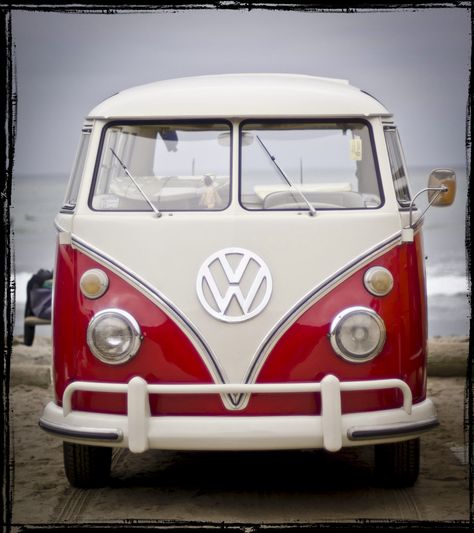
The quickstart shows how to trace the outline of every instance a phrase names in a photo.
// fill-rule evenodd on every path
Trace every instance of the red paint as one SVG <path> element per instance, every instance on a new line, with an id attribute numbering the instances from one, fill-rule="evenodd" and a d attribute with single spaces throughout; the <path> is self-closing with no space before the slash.
<path id="1" fill-rule="evenodd" d="M 411 387 L 414 403 L 424 400 L 426 391 L 426 307 L 421 238 L 417 236 L 414 244 L 409 243 L 398 246 L 358 271 L 326 295 L 301 316 L 295 324 L 284 334 L 271 353 L 260 373 L 258 382 L 287 381 L 319 381 L 327 374 L 332 373 L 342 381 L 396 378 L 402 379 Z M 364 306 L 372 308 L 383 318 L 387 332 L 385 345 L 381 353 L 372 361 L 356 364 L 346 361 L 335 354 L 327 337 L 332 320 L 340 311 L 351 306 Z M 342 393 L 342 412 L 367 411 L 401 406 L 402 400 L 400 392 L 388 391 Z M 363 276 L 368 269 L 376 264 L 389 269 L 394 276 L 394 288 L 390 294 L 384 297 L 374 297 L 363 287 Z"/>
<path id="2" fill-rule="evenodd" d="M 414 243 L 404 243 L 357 271 L 308 309 L 278 341 L 262 367 L 257 382 L 290 382 L 319 381 L 330 372 L 342 381 L 393 378 L 400 378 L 410 386 L 415 404 L 425 398 L 426 380 L 426 307 L 421 237 L 417 235 Z M 213 379 L 199 354 L 180 327 L 144 295 L 114 273 L 67 245 L 60 245 L 57 258 L 54 321 L 54 356 L 56 397 L 60 399 L 67 384 L 77 380 L 126 383 L 134 376 L 140 376 L 150 383 L 212 383 Z M 320 410 L 319 394 L 254 394 L 245 410 L 227 411 L 218 395 L 150 396 L 152 414 L 251 416 L 260 415 L 318 414 Z M 378 312 L 386 324 L 387 339 L 381 354 L 370 362 L 356 364 L 345 361 L 335 354 L 327 337 L 333 317 L 348 306 L 369 306 Z M 126 364 L 114 366 L 100 362 L 91 353 L 86 343 L 87 324 L 97 311 L 115 306 L 129 312 L 139 322 L 144 338 L 138 354 Z M 344 412 L 369 411 L 401 406 L 401 395 L 398 391 L 343 392 L 342 404 Z M 74 409 L 112 413 L 126 413 L 125 395 L 100 393 L 75 393 L 73 401 Z M 374 297 L 363 286 L 363 274 L 373 265 L 386 266 L 394 275 L 395 287 L 386 297 Z M 88 300 L 80 292 L 77 281 L 85 270 L 96 267 L 106 271 L 110 281 L 109 290 L 98 300 Z"/>
<path id="3" fill-rule="evenodd" d="M 61 354 L 55 357 L 56 375 L 55 383 L 57 396 L 61 397 L 65 387 L 72 381 L 82 380 L 110 382 L 127 382 L 133 377 L 137 375 L 152 383 L 213 383 L 211 377 L 203 361 L 187 337 L 176 324 L 147 298 L 111 271 L 98 264 L 83 254 L 64 245 L 58 257 L 57 272 L 65 280 L 62 285 L 63 291 L 57 291 L 55 315 L 55 330 L 60 333 L 54 335 L 55 353 Z M 87 345 L 86 339 L 87 327 L 92 317 L 100 310 L 115 307 L 128 311 L 139 322 L 144 338 L 139 352 L 130 362 L 120 365 L 110 365 L 102 362 L 92 355 Z M 78 282 L 83 272 L 91 268 L 100 268 L 106 272 L 109 278 L 109 288 L 103 296 L 96 300 L 90 300 L 84 297 L 80 291 Z M 116 402 L 113 395 L 103 395 L 107 398 L 100 405 L 87 394 L 76 394 L 82 398 L 77 406 L 87 410 L 96 409 L 105 412 L 116 412 Z"/>
<path id="4" fill-rule="evenodd" d="M 55 387 L 55 401 L 60 404 L 65 383 L 73 380 L 75 376 L 75 368 L 74 364 L 76 348 L 75 337 L 76 312 L 77 308 L 75 290 L 76 286 L 75 277 L 75 253 L 69 245 L 61 245 L 58 240 L 57 248 L 54 285 L 53 317 L 52 321 L 53 333 L 53 379 Z"/>

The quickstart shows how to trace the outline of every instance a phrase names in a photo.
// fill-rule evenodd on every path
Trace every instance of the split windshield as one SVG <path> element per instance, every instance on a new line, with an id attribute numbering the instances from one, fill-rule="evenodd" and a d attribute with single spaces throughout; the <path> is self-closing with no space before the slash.
<path id="1" fill-rule="evenodd" d="M 308 122 L 288 123 L 266 122 L 246 122 L 241 129 L 243 141 L 241 151 L 241 203 L 246 209 L 257 210 L 312 209 L 341 209 L 376 208 L 382 204 L 369 129 L 364 122 Z"/>
<path id="2" fill-rule="evenodd" d="M 313 214 L 319 210 L 378 208 L 382 201 L 369 125 L 362 121 L 333 122 L 327 121 L 286 121 L 246 121 L 240 125 L 240 203 L 247 210 L 304 210 Z M 212 211 L 227 209 L 231 200 L 231 169 L 232 125 L 226 121 L 215 122 L 113 123 L 107 126 L 102 140 L 91 199 L 91 207 L 96 210 L 124 211 Z"/>
<path id="3" fill-rule="evenodd" d="M 111 124 L 105 131 L 92 201 L 92 208 L 98 210 L 142 210 L 151 211 L 153 205 L 158 211 L 203 210 L 220 210 L 228 206 L 230 198 L 230 160 L 231 132 L 229 123 L 159 124 L 134 124 Z"/>

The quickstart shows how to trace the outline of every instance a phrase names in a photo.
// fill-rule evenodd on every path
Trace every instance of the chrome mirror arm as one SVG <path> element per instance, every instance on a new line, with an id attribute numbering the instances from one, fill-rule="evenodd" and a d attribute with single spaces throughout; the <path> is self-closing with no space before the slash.
<path id="1" fill-rule="evenodd" d="M 409 224 L 408 229 L 413 227 L 412 219 L 413 209 L 414 203 L 416 199 L 421 193 L 429 191 L 437 191 L 437 194 L 434 195 L 431 201 L 425 209 L 420 216 L 418 220 L 421 220 L 426 212 L 437 199 L 441 193 L 447 192 L 449 190 L 445 185 L 440 187 L 428 187 L 421 190 L 417 193 L 415 195 L 410 203 L 409 212 Z"/>

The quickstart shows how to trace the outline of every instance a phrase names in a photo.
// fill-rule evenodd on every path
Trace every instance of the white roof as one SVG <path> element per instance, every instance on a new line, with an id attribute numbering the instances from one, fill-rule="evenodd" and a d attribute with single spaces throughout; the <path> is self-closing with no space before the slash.
<path id="1" fill-rule="evenodd" d="M 160 81 L 124 90 L 100 103 L 89 114 L 89 118 L 129 118 L 152 117 L 160 118 L 205 117 L 253 117 L 292 116 L 296 117 L 321 116 L 352 116 L 389 115 L 391 114 L 374 98 L 343 80 L 291 74 L 224 74 L 207 76 L 190 77 Z"/>

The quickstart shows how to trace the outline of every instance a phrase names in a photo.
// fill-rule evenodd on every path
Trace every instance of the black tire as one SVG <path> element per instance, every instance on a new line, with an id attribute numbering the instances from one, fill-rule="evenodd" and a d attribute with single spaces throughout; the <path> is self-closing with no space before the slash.
<path id="1" fill-rule="evenodd" d="M 420 459 L 420 438 L 399 442 L 375 445 L 375 453 L 374 457 L 375 461 L 375 476 L 378 484 L 385 487 L 396 488 L 408 487 L 414 485 L 419 475 Z"/>
<path id="2" fill-rule="evenodd" d="M 95 488 L 107 485 L 110 477 L 111 468 L 112 448 L 95 446 L 83 445 L 63 442 L 64 467 L 66 476 L 71 485 L 78 488 Z"/>
<path id="3" fill-rule="evenodd" d="M 35 326 L 32 326 L 24 324 L 24 345 L 29 346 L 31 346 L 33 343 L 35 335 Z"/>

